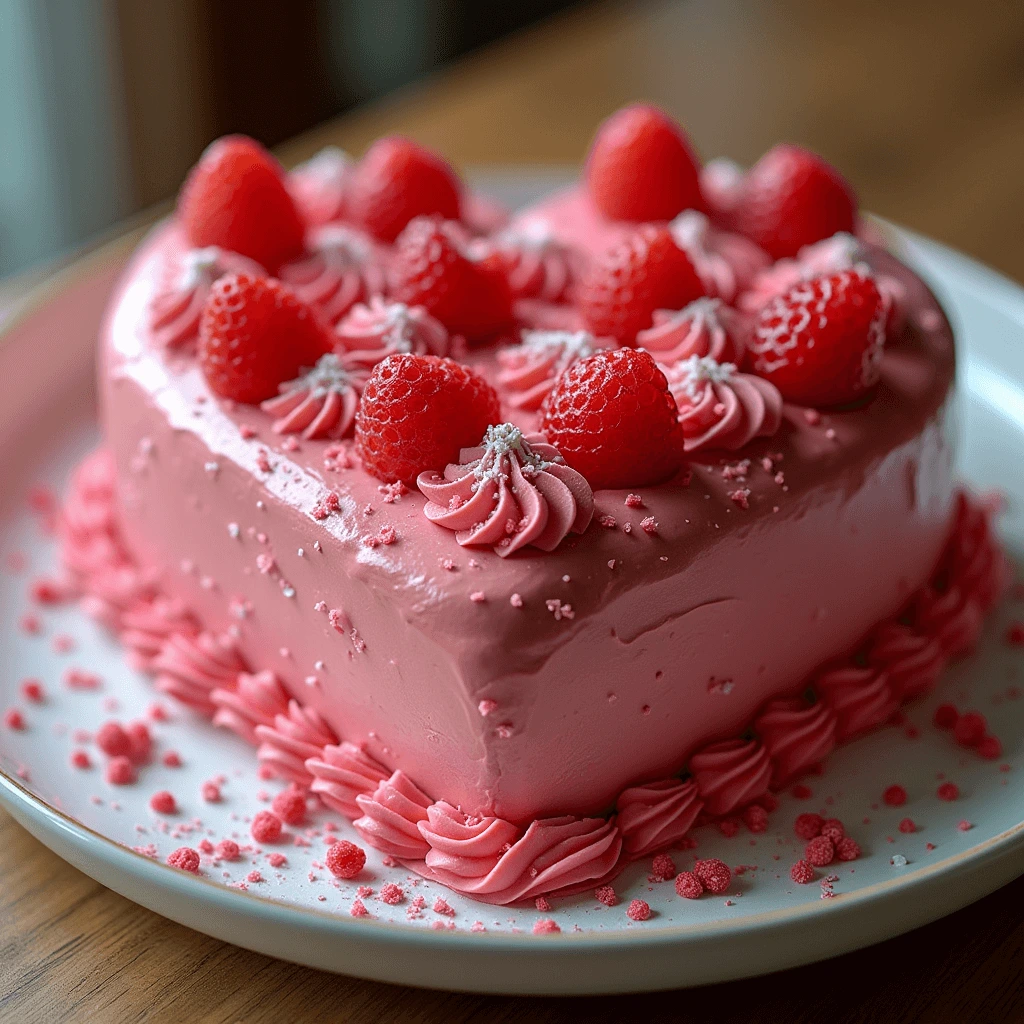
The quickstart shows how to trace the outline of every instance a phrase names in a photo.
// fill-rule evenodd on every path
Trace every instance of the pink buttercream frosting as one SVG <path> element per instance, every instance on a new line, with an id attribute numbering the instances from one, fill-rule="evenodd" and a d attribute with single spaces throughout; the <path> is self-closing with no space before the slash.
<path id="1" fill-rule="evenodd" d="M 741 364 L 745 350 L 745 338 L 748 326 L 741 314 L 718 298 L 701 297 L 678 311 L 658 310 L 653 314 L 653 326 L 639 332 L 636 339 L 637 347 L 646 349 L 662 364 L 671 365 L 694 356 L 712 358 L 721 363 Z"/>
<path id="2" fill-rule="evenodd" d="M 254 727 L 259 744 L 257 755 L 261 765 L 268 766 L 276 774 L 303 787 L 309 787 L 314 779 L 304 763 L 309 759 L 319 756 L 325 746 L 337 743 L 337 738 L 327 724 L 313 708 L 303 706 L 294 700 L 289 700 L 287 713 L 276 715 L 272 726 L 259 724 Z"/>
<path id="3" fill-rule="evenodd" d="M 337 439 L 345 436 L 352 430 L 361 392 L 369 376 L 369 371 L 345 353 L 340 354 L 332 352 L 321 356 L 315 367 L 303 372 L 301 376 L 280 385 L 280 394 L 261 403 L 261 409 L 275 419 L 272 428 L 278 434 L 300 433 L 306 439 Z"/>
<path id="4" fill-rule="evenodd" d="M 235 688 L 217 688 L 210 694 L 215 710 L 213 720 L 214 724 L 231 730 L 254 746 L 260 744 L 256 732 L 256 726 L 273 727 L 276 716 L 288 713 L 288 695 L 275 674 L 267 668 L 254 674 L 243 672 L 238 674 Z"/>
<path id="5" fill-rule="evenodd" d="M 771 437 L 777 432 L 782 422 L 783 400 L 776 387 L 764 378 L 740 372 L 733 363 L 719 363 L 710 356 L 700 357 L 695 355 L 664 369 L 672 393 L 676 400 L 684 438 L 684 449 L 689 453 L 711 448 L 733 451 L 743 448 L 755 437 Z"/>
<path id="6" fill-rule="evenodd" d="M 691 756 L 689 767 L 707 813 L 716 816 L 725 815 L 754 801 L 767 792 L 772 778 L 772 765 L 768 752 L 759 741 L 736 738 L 713 743 Z"/>
<path id="7" fill-rule="evenodd" d="M 349 225 L 329 224 L 312 230 L 307 239 L 307 254 L 281 268 L 280 277 L 303 300 L 318 308 L 327 321 L 334 324 L 349 311 L 356 302 L 385 292 L 385 276 L 382 260 L 372 239 Z"/>
<path id="8" fill-rule="evenodd" d="M 450 348 L 447 329 L 421 306 L 408 306 L 402 303 L 387 301 L 376 295 L 366 303 L 357 303 L 337 325 L 336 332 L 340 344 L 350 361 L 368 367 L 395 353 L 413 353 L 419 355 L 447 356 Z"/>
<path id="9" fill-rule="evenodd" d="M 307 760 L 305 766 L 313 779 L 310 789 L 329 807 L 352 819 L 357 818 L 363 813 L 356 801 L 358 795 L 370 796 L 380 783 L 388 778 L 391 773 L 359 746 L 345 741 L 337 745 L 326 745 L 320 754 Z"/>
<path id="10" fill-rule="evenodd" d="M 354 820 L 354 826 L 368 843 L 385 854 L 413 861 L 424 859 L 430 848 L 416 826 L 428 818 L 427 810 L 432 801 L 401 770 L 397 770 L 388 778 L 380 782 L 371 794 L 358 794 L 355 799 L 362 816 Z"/>
<path id="11" fill-rule="evenodd" d="M 933 690 L 947 659 L 936 636 L 920 632 L 901 622 L 893 621 L 881 624 L 868 640 L 867 655 L 870 665 L 886 673 L 890 688 L 899 701 L 911 700 Z"/>
<path id="12" fill-rule="evenodd" d="M 128 650 L 131 663 L 137 670 L 148 671 L 168 639 L 175 633 L 194 638 L 200 630 L 194 617 L 180 600 L 167 598 L 158 595 L 151 600 L 141 600 L 128 606 L 120 616 L 121 641 Z"/>
<path id="13" fill-rule="evenodd" d="M 200 317 L 211 287 L 218 278 L 229 273 L 242 273 L 252 276 L 266 276 L 266 270 L 253 260 L 236 253 L 214 247 L 191 249 L 171 255 L 164 270 L 162 283 L 154 294 L 149 307 L 150 326 L 153 340 L 158 346 L 170 349 L 178 348 L 198 338 Z"/>
<path id="14" fill-rule="evenodd" d="M 528 330 L 522 332 L 522 341 L 519 345 L 502 347 L 498 352 L 497 359 L 501 369 L 497 378 L 500 386 L 508 392 L 508 401 L 513 408 L 528 411 L 538 410 L 559 376 L 575 362 L 593 355 L 598 349 L 607 347 L 585 331 L 551 330 Z"/>
<path id="15" fill-rule="evenodd" d="M 676 243 L 689 257 L 708 294 L 732 304 L 739 294 L 751 286 L 759 274 L 771 266 L 771 258 L 756 244 L 744 236 L 721 230 L 713 226 L 706 215 L 696 210 L 686 210 L 670 223 L 670 230 Z"/>
<path id="16" fill-rule="evenodd" d="M 799 697 L 773 699 L 767 704 L 754 722 L 754 730 L 760 738 L 772 761 L 772 788 L 780 788 L 824 759 L 835 747 L 837 721 L 835 712 L 821 701 L 811 703 Z"/>
<path id="17" fill-rule="evenodd" d="M 214 690 L 234 687 L 239 673 L 248 670 L 233 640 L 225 634 L 215 635 L 209 632 L 202 632 L 196 636 L 180 633 L 171 634 L 151 662 L 158 690 L 205 714 L 212 715 L 215 709 L 211 696 Z"/>
<path id="18" fill-rule="evenodd" d="M 668 847 L 682 839 L 694 824 L 704 807 L 696 784 L 691 780 L 668 778 L 644 785 L 631 787 L 621 793 L 616 803 L 616 822 L 622 835 L 625 853 L 631 858 L 638 858 Z"/>
<path id="19" fill-rule="evenodd" d="M 307 224 L 316 227 L 339 219 L 344 215 L 346 197 L 353 167 L 352 159 L 340 148 L 328 145 L 311 158 L 292 169 L 287 178 L 287 186 Z"/>
<path id="20" fill-rule="evenodd" d="M 870 666 L 864 667 L 852 663 L 839 665 L 816 676 L 813 685 L 822 700 L 835 712 L 837 720 L 836 739 L 841 743 L 884 724 L 898 708 L 899 702 L 889 685 L 886 673 Z"/>
<path id="21" fill-rule="evenodd" d="M 569 532 L 582 533 L 591 521 L 594 509 L 593 494 L 583 475 L 565 465 L 558 452 L 539 435 L 525 435 L 511 423 L 488 427 L 481 447 L 461 450 L 459 464 L 449 464 L 442 476 L 434 472 L 421 473 L 416 484 L 428 500 L 423 513 L 430 521 L 456 532 L 456 539 L 463 546 L 483 545 L 491 547 L 504 557 L 529 545 L 545 551 L 553 551 Z"/>
<path id="22" fill-rule="evenodd" d="M 569 249 L 555 240 L 549 224 L 540 217 L 523 221 L 503 231 L 488 242 L 482 243 L 485 248 L 495 248 L 503 255 L 506 264 L 509 284 L 514 298 L 534 298 L 553 303 L 563 301 L 573 280 L 573 258 Z"/>

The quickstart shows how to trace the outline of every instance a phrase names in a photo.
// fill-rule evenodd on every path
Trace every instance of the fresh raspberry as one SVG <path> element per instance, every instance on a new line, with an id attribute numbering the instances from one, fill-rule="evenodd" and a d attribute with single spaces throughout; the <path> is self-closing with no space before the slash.
<path id="1" fill-rule="evenodd" d="M 477 341 L 494 334 L 510 324 L 512 318 L 511 293 L 506 276 L 507 268 L 499 253 L 475 261 L 464 251 L 458 226 L 435 217 L 418 217 L 410 221 L 396 241 L 392 269 L 392 298 L 409 306 L 422 306 L 454 335 L 463 335 L 468 341 Z"/>
<path id="2" fill-rule="evenodd" d="M 725 863 L 718 859 L 706 859 L 696 861 L 693 872 L 701 882 L 706 890 L 715 894 L 724 893 L 731 883 L 731 871 Z"/>
<path id="3" fill-rule="evenodd" d="M 814 880 L 815 875 L 813 867 L 805 860 L 799 860 L 790 868 L 790 876 L 793 881 L 798 884 L 807 884 Z"/>
<path id="4" fill-rule="evenodd" d="M 257 813 L 253 818 L 250 828 L 250 834 L 257 843 L 274 843 L 280 838 L 282 831 L 282 820 L 270 811 L 263 810 Z"/>
<path id="5" fill-rule="evenodd" d="M 795 834 L 800 838 L 806 840 L 810 840 L 820 835 L 825 822 L 821 815 L 813 813 L 803 813 L 797 816 L 794 825 Z"/>
<path id="6" fill-rule="evenodd" d="M 682 129 L 662 111 L 654 107 L 639 104 L 625 107 L 616 112 L 599 127 L 587 159 L 586 178 L 593 204 L 606 216 L 614 220 L 645 221 L 669 221 L 686 208 L 702 208 L 697 160 Z"/>
<path id="7" fill-rule="evenodd" d="M 111 758 L 106 767 L 105 776 L 107 782 L 113 785 L 130 785 L 136 781 L 136 769 L 128 757 L 121 755 Z"/>
<path id="8" fill-rule="evenodd" d="M 223 397 L 254 404 L 276 395 L 280 384 L 296 378 L 301 369 L 312 367 L 331 346 L 328 333 L 313 310 L 277 280 L 230 273 L 218 280 L 211 289 L 200 320 L 199 361 L 211 390 Z"/>
<path id="9" fill-rule="evenodd" d="M 835 850 L 832 840 L 823 834 L 807 842 L 805 849 L 805 859 L 812 865 L 819 867 L 827 866 L 834 860 Z"/>
<path id="10" fill-rule="evenodd" d="M 128 755 L 131 750 L 131 739 L 119 722 L 109 721 L 100 726 L 95 735 L 95 742 L 101 751 L 111 757 Z"/>
<path id="11" fill-rule="evenodd" d="M 825 821 L 821 830 L 821 835 L 826 837 L 831 840 L 835 846 L 845 837 L 845 828 L 840 820 L 833 818 Z"/>
<path id="12" fill-rule="evenodd" d="M 402 136 L 382 137 L 370 147 L 354 171 L 348 191 L 347 208 L 351 217 L 384 242 L 393 242 L 405 226 L 416 216 L 436 214 L 446 219 L 457 220 L 460 214 L 460 184 L 454 171 L 441 157 Z"/>
<path id="13" fill-rule="evenodd" d="M 862 853 L 858 843 L 851 837 L 847 836 L 840 840 L 835 849 L 835 854 L 837 859 L 844 862 L 848 862 L 858 859 Z"/>
<path id="14" fill-rule="evenodd" d="M 936 794 L 939 799 L 946 801 L 955 801 L 959 796 L 959 790 L 957 784 L 950 782 L 946 782 L 939 786 Z"/>
<path id="15" fill-rule="evenodd" d="M 302 823 L 306 815 L 307 808 L 304 794 L 295 787 L 290 787 L 275 796 L 271 805 L 274 813 L 289 825 L 298 825 Z"/>
<path id="16" fill-rule="evenodd" d="M 954 728 L 959 719 L 959 712 L 953 704 L 945 703 L 938 706 L 934 712 L 933 723 L 939 729 L 949 730 Z"/>
<path id="17" fill-rule="evenodd" d="M 355 442 L 365 469 L 382 480 L 412 484 L 423 470 L 443 470 L 447 464 L 457 462 L 460 449 L 479 444 L 488 425 L 500 422 L 500 402 L 493 388 L 478 374 L 449 358 L 395 353 L 377 364 L 365 386 L 355 425 Z"/>
<path id="18" fill-rule="evenodd" d="M 755 372 L 773 382 L 787 400 L 812 406 L 828 406 L 852 402 L 867 393 L 877 383 L 884 346 L 889 300 L 880 293 L 872 277 L 854 268 L 800 283 L 766 303 L 758 315 L 749 338 L 749 359 Z"/>
<path id="19" fill-rule="evenodd" d="M 651 916 L 651 909 L 649 905 L 646 901 L 639 899 L 633 899 L 628 906 L 626 912 L 627 916 L 632 920 L 640 922 L 648 920 Z"/>
<path id="20" fill-rule="evenodd" d="M 666 853 L 660 853 L 653 857 L 652 866 L 652 872 L 653 876 L 664 881 L 676 877 L 676 866 L 670 855 Z"/>
<path id="21" fill-rule="evenodd" d="M 899 807 L 906 803 L 907 795 L 905 788 L 900 785 L 892 785 L 885 789 L 882 796 L 884 802 L 887 806 L 894 807 Z"/>
<path id="22" fill-rule="evenodd" d="M 353 878 L 361 872 L 365 864 L 366 856 L 364 851 L 358 846 L 347 840 L 340 840 L 329 847 L 325 859 L 326 865 L 333 875 L 340 878 L 349 879 Z"/>
<path id="23" fill-rule="evenodd" d="M 986 735 L 980 742 L 976 748 L 978 754 L 983 758 L 990 760 L 997 760 L 1002 754 L 1002 744 L 998 737 L 991 735 Z"/>
<path id="24" fill-rule="evenodd" d="M 173 795 L 168 791 L 164 790 L 154 793 L 151 797 L 149 803 L 150 808 L 154 811 L 161 814 L 174 814 L 177 809 L 176 801 Z"/>
<path id="25" fill-rule="evenodd" d="M 700 879 L 695 873 L 687 871 L 683 871 L 676 876 L 675 883 L 675 890 L 680 897 L 691 899 L 697 899 L 704 893 L 704 886 Z"/>
<path id="26" fill-rule="evenodd" d="M 851 187 L 837 171 L 815 154 L 796 146 L 781 144 L 768 151 L 742 179 L 730 226 L 752 239 L 775 259 L 795 256 L 800 248 L 843 231 L 852 232 L 855 226 L 857 202 Z"/>
<path id="27" fill-rule="evenodd" d="M 676 244 L 667 228 L 648 224 L 640 227 L 594 259 L 579 285 L 578 302 L 585 326 L 597 337 L 612 337 L 627 345 L 635 344 L 637 332 L 650 327 L 656 309 L 681 309 L 704 294 L 704 288 L 689 258 Z"/>
<path id="28" fill-rule="evenodd" d="M 273 273 L 284 263 L 302 254 L 304 241 L 304 227 L 295 204 L 287 189 L 283 172 L 276 160 L 258 142 L 243 136 L 227 136 L 216 141 L 208 147 L 182 187 L 177 203 L 177 215 L 190 244 L 197 248 L 216 246 L 251 258 Z"/>
<path id="29" fill-rule="evenodd" d="M 198 874 L 200 865 L 200 856 L 197 850 L 187 847 L 182 847 L 173 851 L 166 859 L 166 863 L 171 866 L 194 874 Z"/>
<path id="30" fill-rule="evenodd" d="M 215 854 L 218 859 L 229 861 L 235 861 L 240 855 L 240 848 L 237 842 L 231 839 L 223 839 L 216 845 Z"/>
<path id="31" fill-rule="evenodd" d="M 983 715 L 975 712 L 968 712 L 961 716 L 957 721 L 953 729 L 954 740 L 960 745 L 967 747 L 976 747 L 985 737 L 987 730 L 987 722 Z"/>
<path id="32" fill-rule="evenodd" d="M 570 465 L 585 476 L 593 489 L 638 486 L 661 482 L 676 472 L 681 464 L 683 448 L 676 407 L 664 374 L 647 351 L 626 348 L 600 353 L 574 363 L 558 380 L 541 407 L 541 430 Z"/>
<path id="33" fill-rule="evenodd" d="M 755 833 L 763 833 L 768 829 L 769 819 L 768 813 L 765 808 L 757 804 L 752 804 L 743 811 L 743 819 L 750 832 Z"/>

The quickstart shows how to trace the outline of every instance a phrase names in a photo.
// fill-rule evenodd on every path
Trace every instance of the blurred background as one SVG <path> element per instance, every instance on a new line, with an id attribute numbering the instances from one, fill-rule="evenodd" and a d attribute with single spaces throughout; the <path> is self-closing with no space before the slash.
<path id="1" fill-rule="evenodd" d="M 243 131 L 280 150 L 289 162 L 332 142 L 358 156 L 374 136 L 398 129 L 442 150 L 459 166 L 572 164 L 579 161 L 597 122 L 616 107 L 636 97 L 658 102 L 683 121 L 704 158 L 723 154 L 748 163 L 780 138 L 807 144 L 838 164 L 859 189 L 864 206 L 966 249 L 1018 278 L 1024 278 L 1024 199 L 1019 179 L 1024 160 L 1024 5 L 1018 0 L 826 3 L 816 0 L 694 0 L 582 3 L 559 0 L 157 0 L 0 0 L 0 133 L 0 276 L 71 250 L 134 213 L 170 198 L 207 142 L 228 131 Z"/>

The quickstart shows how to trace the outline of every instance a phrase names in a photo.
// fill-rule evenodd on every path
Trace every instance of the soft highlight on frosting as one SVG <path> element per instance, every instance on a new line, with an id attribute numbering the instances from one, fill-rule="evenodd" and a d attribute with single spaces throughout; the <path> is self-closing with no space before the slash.
<path id="1" fill-rule="evenodd" d="M 336 335 L 349 363 L 371 368 L 389 355 L 397 353 L 410 353 L 421 355 L 447 356 L 450 345 L 447 329 L 424 308 L 386 300 L 375 295 L 365 303 L 357 303 L 337 325 Z"/>
<path id="2" fill-rule="evenodd" d="M 340 147 L 326 146 L 308 160 L 294 167 L 287 177 L 287 187 L 300 210 L 306 224 L 312 227 L 320 226 L 339 219 L 343 216 L 353 165 L 352 159 Z"/>
<path id="3" fill-rule="evenodd" d="M 327 806 L 351 819 L 359 817 L 362 812 L 355 798 L 361 795 L 368 796 L 374 792 L 379 784 L 391 774 L 360 746 L 344 741 L 337 745 L 326 745 L 320 754 L 306 760 L 305 767 L 312 778 L 311 792 L 319 797 Z"/>
<path id="4" fill-rule="evenodd" d="M 352 431 L 361 393 L 369 376 L 369 371 L 343 354 L 331 352 L 321 356 L 314 367 L 302 373 L 300 377 L 279 385 L 280 394 L 261 403 L 261 409 L 274 418 L 273 431 L 279 434 L 299 434 L 306 439 L 340 439 Z"/>
<path id="5" fill-rule="evenodd" d="M 537 411 L 560 375 L 574 363 L 590 356 L 607 345 L 598 343 L 596 339 L 586 331 L 546 330 L 523 330 L 521 344 L 500 349 L 497 357 L 501 370 L 498 376 L 498 383 L 507 393 L 507 400 L 512 407 L 526 411 Z"/>
<path id="6" fill-rule="evenodd" d="M 505 261 L 508 281 L 514 298 L 539 299 L 552 304 L 565 300 L 573 279 L 572 258 L 570 251 L 556 240 L 548 222 L 541 218 L 530 218 L 500 232 L 488 245 L 493 245 L 502 255 Z"/>
<path id="7" fill-rule="evenodd" d="M 442 476 L 434 472 L 421 473 L 416 484 L 428 500 L 422 511 L 431 522 L 456 532 L 457 543 L 464 546 L 489 545 L 503 558 L 529 545 L 544 551 L 553 551 L 568 533 L 582 533 L 590 523 L 594 508 L 592 491 L 582 475 L 565 465 L 557 450 L 538 435 L 525 436 L 511 423 L 488 427 L 481 446 L 462 450 L 459 464 L 449 464 Z"/>
<path id="8" fill-rule="evenodd" d="M 636 345 L 650 352 L 659 362 L 669 366 L 693 356 L 712 358 L 720 363 L 741 364 L 745 350 L 745 333 L 748 328 L 737 311 L 717 298 L 700 297 L 678 311 L 658 310 L 653 314 L 653 326 L 637 333 Z"/>

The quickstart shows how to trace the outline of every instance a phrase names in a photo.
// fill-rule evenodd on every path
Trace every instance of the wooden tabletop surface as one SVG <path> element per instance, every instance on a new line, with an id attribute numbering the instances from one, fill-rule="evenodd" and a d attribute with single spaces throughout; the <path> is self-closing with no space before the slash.
<path id="1" fill-rule="evenodd" d="M 399 129 L 443 150 L 461 165 L 571 163 L 579 160 L 598 119 L 635 97 L 656 101 L 684 120 L 704 157 L 723 154 L 747 163 L 780 138 L 808 144 L 842 167 L 860 190 L 863 206 L 965 250 L 1020 280 L 1024 275 L 1024 5 L 1010 1 L 973 4 L 951 0 L 843 4 L 693 0 L 671 5 L 583 7 L 477 55 L 430 81 L 324 126 L 285 149 L 286 158 L 300 158 L 330 141 L 358 154 L 378 134 Z M 714 1020 L 739 1022 L 1012 1021 L 1024 1016 L 1024 878 L 948 919 L 868 950 L 776 976 L 688 992 L 590 1000 L 508 999 L 418 991 L 331 976 L 256 955 L 195 933 L 129 903 L 62 862 L 0 812 L 0 1021 L 411 1021 Z"/>

